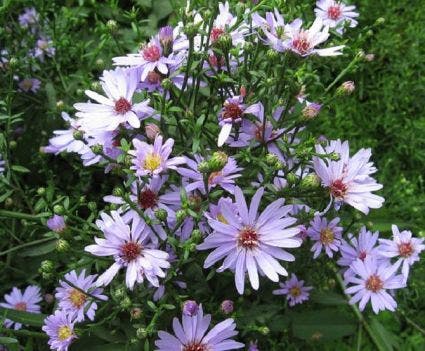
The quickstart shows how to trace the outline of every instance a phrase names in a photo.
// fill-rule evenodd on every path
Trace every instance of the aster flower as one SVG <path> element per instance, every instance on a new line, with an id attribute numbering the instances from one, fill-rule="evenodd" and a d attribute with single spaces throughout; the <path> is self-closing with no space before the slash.
<path id="1" fill-rule="evenodd" d="M 4 297 L 5 302 L 0 303 L 0 306 L 4 308 L 11 309 L 33 313 L 40 313 L 40 308 L 39 304 L 42 299 L 40 293 L 40 288 L 36 286 L 31 285 L 26 287 L 24 291 L 21 290 L 15 287 L 12 290 L 9 294 L 5 294 Z M 22 324 L 6 319 L 4 323 L 7 328 L 12 328 L 12 327 L 16 330 L 21 329 Z"/>
<path id="2" fill-rule="evenodd" d="M 313 258 L 317 258 L 321 252 L 323 247 L 328 257 L 333 257 L 333 251 L 338 251 L 341 244 L 342 232 L 343 227 L 338 227 L 337 224 L 339 223 L 340 219 L 337 217 L 328 223 L 327 219 L 324 217 L 316 216 L 311 222 L 307 232 L 310 238 L 317 242 L 312 246 L 311 251 L 314 252 Z"/>
<path id="3" fill-rule="evenodd" d="M 340 50 L 344 48 L 344 45 L 337 46 L 323 49 L 316 49 L 315 47 L 328 39 L 329 35 L 329 27 L 325 25 L 320 17 L 316 17 L 316 18 L 312 25 L 309 29 L 301 29 L 302 21 L 300 20 L 295 21 L 288 26 L 286 34 L 290 38 L 281 46 L 287 46 L 289 50 L 303 57 L 315 54 L 322 56 L 334 56 L 343 54 Z"/>
<path id="4" fill-rule="evenodd" d="M 342 34 L 344 29 L 343 24 L 348 23 L 350 27 L 357 27 L 358 22 L 354 19 L 360 15 L 355 11 L 355 5 L 345 5 L 342 1 L 328 0 L 318 0 L 316 3 L 315 14 L 323 20 L 323 24 L 332 28 L 336 28 L 338 33 Z"/>
<path id="5" fill-rule="evenodd" d="M 97 303 L 91 299 L 94 297 L 101 300 L 107 300 L 108 298 L 104 295 L 102 295 L 103 289 L 96 287 L 95 284 L 96 275 L 86 275 L 86 271 L 83 269 L 79 275 L 74 270 L 64 275 L 64 281 L 59 281 L 59 286 L 56 291 L 55 297 L 59 302 L 58 304 L 59 308 L 74 318 L 76 322 L 80 322 L 84 320 L 86 315 L 92 322 L 94 319 L 95 313 L 97 309 Z M 89 293 L 89 296 L 84 293 Z"/>
<path id="6" fill-rule="evenodd" d="M 305 286 L 304 285 L 304 281 L 297 278 L 295 274 L 291 274 L 291 277 L 284 283 L 279 283 L 281 288 L 273 291 L 273 295 L 286 295 L 290 306 L 293 306 L 297 304 L 301 304 L 309 299 L 309 291 L 314 288 Z"/>
<path id="7" fill-rule="evenodd" d="M 47 220 L 47 227 L 51 230 L 55 232 L 60 233 L 64 231 L 66 227 L 65 221 L 63 216 L 57 215 L 55 213 L 55 215 Z"/>
<path id="8" fill-rule="evenodd" d="M 275 7 L 274 12 L 266 12 L 265 18 L 261 17 L 258 13 L 254 13 L 252 16 L 253 27 L 259 31 L 260 38 L 268 45 L 278 52 L 282 52 L 287 49 L 286 45 L 287 35 L 286 37 L 287 26 L 284 21 L 283 17 Z M 261 29 L 261 32 L 258 30 Z"/>
<path id="9" fill-rule="evenodd" d="M 131 169 L 135 170 L 137 176 L 144 176 L 148 175 L 152 176 L 156 176 L 164 172 L 168 169 L 172 169 L 176 170 L 178 165 L 184 164 L 187 160 L 183 157 L 177 157 L 169 158 L 175 141 L 169 137 L 164 144 L 162 135 L 156 135 L 153 146 L 137 139 L 133 139 L 133 144 L 136 150 L 130 150 L 128 153 L 134 157 L 132 161 L 133 165 Z"/>
<path id="10" fill-rule="evenodd" d="M 342 142 L 339 140 L 330 141 L 329 145 L 324 148 L 320 145 L 316 145 L 316 152 L 319 154 L 328 154 L 335 153 L 339 154 L 340 158 L 337 162 L 328 158 L 324 160 L 320 157 L 313 157 L 313 162 L 314 170 L 321 180 L 322 186 L 329 189 L 331 200 L 335 200 L 337 207 L 343 203 L 347 203 L 367 215 L 370 208 L 380 208 L 385 199 L 371 192 L 381 189 L 382 185 L 377 183 L 370 175 L 376 172 L 376 169 L 370 161 L 371 153 L 371 149 L 360 149 L 354 156 L 350 157 L 348 141 Z"/>
<path id="11" fill-rule="evenodd" d="M 286 216 L 293 206 L 283 206 L 284 200 L 280 198 L 269 205 L 259 216 L 258 209 L 264 192 L 264 188 L 259 188 L 253 197 L 249 210 L 242 191 L 239 187 L 234 187 L 235 201 L 239 211 L 237 216 L 225 202 L 222 206 L 224 222 L 208 217 L 208 222 L 213 231 L 198 247 L 199 251 L 214 248 L 207 258 L 204 264 L 204 268 L 208 268 L 221 259 L 225 258 L 223 263 L 217 271 L 221 272 L 227 269 L 235 270 L 235 281 L 238 292 L 243 295 L 245 283 L 245 273 L 248 272 L 249 279 L 252 287 L 257 291 L 259 287 L 259 281 L 258 272 L 265 275 L 271 280 L 277 282 L 280 275 L 288 275 L 286 271 L 277 260 L 294 261 L 295 257 L 281 248 L 300 247 L 301 241 L 295 237 L 299 232 L 298 227 L 289 227 L 296 222 L 295 218 Z"/>
<path id="12" fill-rule="evenodd" d="M 63 351 L 67 351 L 71 344 L 77 337 L 74 331 L 74 326 L 75 322 L 71 316 L 67 314 L 63 311 L 58 310 L 52 315 L 51 315 L 45 319 L 42 329 L 49 337 L 48 344 L 52 350 Z"/>
<path id="13" fill-rule="evenodd" d="M 138 103 L 133 103 L 133 97 L 139 81 L 137 71 L 135 70 L 126 70 L 119 68 L 114 71 L 104 71 L 101 84 L 106 97 L 93 91 L 89 90 L 85 91 L 86 95 L 98 103 L 77 103 L 73 105 L 78 111 L 75 116 L 82 118 L 80 120 L 81 125 L 85 131 L 95 130 L 108 131 L 112 131 L 117 129 L 122 124 L 128 123 L 132 128 L 140 128 L 140 120 L 154 115 L 154 110 L 148 106 L 149 100 Z"/>
<path id="14" fill-rule="evenodd" d="M 35 93 L 39 90 L 41 85 L 41 81 L 35 78 L 26 78 L 21 81 L 20 81 L 18 85 L 20 90 L 24 92 L 28 92 L 30 91 L 34 93 Z"/>
<path id="15" fill-rule="evenodd" d="M 50 38 L 42 36 L 37 40 L 36 45 L 36 46 L 33 53 L 31 54 L 36 58 L 38 58 L 43 63 L 46 57 L 53 57 L 55 54 L 56 49 L 55 49 L 53 45 L 53 41 Z"/>
<path id="16" fill-rule="evenodd" d="M 227 162 L 223 168 L 219 171 L 213 172 L 208 176 L 208 191 L 218 186 L 229 192 L 232 192 L 235 186 L 235 179 L 241 176 L 239 172 L 243 170 L 242 168 L 238 167 L 236 162 L 232 157 L 228 157 Z M 186 191 L 190 192 L 197 189 L 204 194 L 205 192 L 205 185 L 203 179 L 203 174 L 198 169 L 199 164 L 205 160 L 201 155 L 194 155 L 195 160 L 186 157 L 186 163 L 189 168 L 180 167 L 177 172 L 188 179 L 188 185 L 185 186 Z"/>
<path id="17" fill-rule="evenodd" d="M 173 318 L 173 329 L 175 336 L 167 332 L 161 331 L 158 332 L 159 339 L 155 343 L 157 348 L 156 351 L 205 351 L 209 350 L 214 351 L 218 351 L 233 350 L 243 348 L 244 344 L 235 341 L 230 339 L 239 333 L 235 330 L 236 326 L 233 319 L 228 319 L 218 324 L 207 333 L 206 333 L 211 321 L 211 315 L 204 315 L 201 304 L 198 311 L 195 315 L 191 316 L 183 314 L 181 323 L 177 318 Z"/>
<path id="18" fill-rule="evenodd" d="M 364 261 L 368 257 L 373 257 L 377 258 L 379 250 L 376 246 L 378 240 L 379 232 L 372 233 L 365 228 L 367 227 L 361 227 L 358 238 L 350 234 L 350 241 L 348 242 L 341 238 L 342 243 L 339 249 L 341 254 L 341 258 L 336 262 L 343 267 L 348 268 L 346 272 L 345 271 L 345 276 L 352 274 L 350 267 L 351 263 L 358 259 Z"/>
<path id="19" fill-rule="evenodd" d="M 102 230 L 106 239 L 95 237 L 96 244 L 85 247 L 85 251 L 89 252 L 97 256 L 113 256 L 115 261 L 111 267 L 100 276 L 96 282 L 97 286 L 108 285 L 121 268 L 126 268 L 126 285 L 131 291 L 136 283 L 142 283 L 145 278 L 153 285 L 157 287 L 159 283 L 158 277 L 165 278 L 164 268 L 169 268 L 168 253 L 156 249 L 150 242 L 150 230 L 141 218 L 132 217 L 131 225 L 125 223 L 117 211 L 112 211 L 110 216 L 104 213 L 101 214 L 102 220 L 97 220 L 96 225 Z"/>
<path id="20" fill-rule="evenodd" d="M 404 230 L 400 232 L 396 225 L 392 225 L 393 236 L 392 240 L 384 239 L 379 239 L 379 254 L 384 257 L 389 258 L 397 258 L 396 266 L 402 266 L 402 273 L 405 279 L 408 278 L 410 267 L 416 262 L 420 260 L 419 254 L 424 250 L 425 250 L 424 239 L 412 237 L 411 231 Z"/>
<path id="21" fill-rule="evenodd" d="M 249 345 L 248 346 L 248 351 L 260 351 L 260 349 L 259 349 L 256 341 L 254 342 L 255 341 L 250 341 Z"/>
<path id="22" fill-rule="evenodd" d="M 25 8 L 23 13 L 20 14 L 18 18 L 19 23 L 22 28 L 27 28 L 32 26 L 38 23 L 39 19 L 39 15 L 36 10 L 35 8 Z"/>
<path id="23" fill-rule="evenodd" d="M 221 130 L 218 139 L 218 146 L 221 147 L 225 143 L 229 136 L 233 125 L 241 123 L 245 114 L 253 114 L 254 116 L 258 116 L 261 109 L 261 105 L 257 103 L 252 105 L 248 107 L 243 103 L 243 96 L 234 96 L 225 100 L 222 110 L 219 114 L 219 125 L 221 126 Z"/>
<path id="24" fill-rule="evenodd" d="M 396 275 L 397 265 L 390 265 L 384 261 L 379 262 L 374 257 L 367 257 L 364 261 L 358 259 L 352 263 L 350 267 L 354 274 L 347 278 L 347 282 L 353 284 L 353 286 L 346 288 L 345 293 L 353 295 L 349 304 L 354 304 L 360 301 L 359 308 L 362 312 L 369 301 L 371 301 L 373 311 L 377 313 L 382 310 L 388 309 L 393 312 L 398 305 L 394 299 L 386 290 L 398 289 L 406 286 L 403 275 Z"/>

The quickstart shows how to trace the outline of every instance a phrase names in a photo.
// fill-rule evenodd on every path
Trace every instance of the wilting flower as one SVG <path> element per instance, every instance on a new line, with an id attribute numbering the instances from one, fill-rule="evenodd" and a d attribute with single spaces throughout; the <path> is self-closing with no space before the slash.
<path id="1" fill-rule="evenodd" d="M 280 198 L 269 205 L 258 217 L 258 210 L 264 189 L 260 187 L 253 197 L 249 210 L 242 191 L 239 187 L 235 187 L 235 200 L 239 214 L 235 214 L 227 203 L 222 204 L 222 214 L 224 221 L 208 218 L 208 222 L 213 230 L 212 234 L 208 235 L 202 244 L 198 245 L 198 249 L 203 250 L 214 248 L 215 250 L 208 255 L 203 268 L 207 268 L 225 257 L 223 264 L 216 271 L 221 272 L 227 269 L 235 270 L 235 281 L 238 292 L 243 295 L 245 283 L 245 273 L 248 272 L 249 279 L 252 286 L 256 291 L 259 287 L 258 271 L 267 276 L 271 280 L 277 282 L 280 275 L 288 275 L 286 271 L 277 260 L 294 261 L 294 256 L 283 250 L 283 248 L 299 247 L 302 241 L 295 237 L 299 232 L 298 227 L 289 227 L 296 222 L 295 218 L 286 216 L 293 206 L 283 206 L 284 200 Z"/>
<path id="2" fill-rule="evenodd" d="M 66 227 L 65 221 L 63 216 L 57 215 L 55 213 L 55 215 L 47 220 L 47 227 L 51 230 L 55 232 L 59 233 L 63 232 Z"/>
<path id="3" fill-rule="evenodd" d="M 39 15 L 36 10 L 35 8 L 25 8 L 23 13 L 20 14 L 18 19 L 19 23 L 22 28 L 27 28 L 38 23 L 39 19 Z"/>
<path id="4" fill-rule="evenodd" d="M 385 199 L 371 192 L 381 189 L 382 185 L 377 183 L 370 175 L 376 172 L 376 169 L 370 161 L 371 153 L 371 149 L 360 149 L 354 156 L 350 157 L 348 141 L 342 142 L 339 140 L 330 141 L 329 145 L 324 148 L 320 145 L 316 145 L 316 152 L 319 154 L 327 154 L 336 153 L 340 157 L 338 161 L 332 160 L 328 158 L 324 160 L 320 157 L 313 157 L 313 164 L 315 172 L 320 178 L 323 186 L 329 189 L 331 199 L 335 200 L 337 207 L 342 203 L 347 203 L 362 212 L 368 214 L 370 208 L 380 208 Z"/>
<path id="5" fill-rule="evenodd" d="M 93 298 L 94 297 L 100 300 L 107 300 L 108 298 L 104 295 L 102 295 L 103 289 L 96 287 L 95 283 L 96 275 L 90 275 L 86 276 L 86 271 L 82 270 L 78 276 L 75 270 L 74 270 L 64 275 L 64 280 L 59 281 L 59 286 L 55 295 L 59 302 L 59 308 L 74 318 L 76 322 L 82 322 L 85 318 L 85 314 L 92 322 L 94 319 L 95 313 L 97 309 L 97 305 Z M 86 293 L 90 293 L 89 297 Z"/>
<path id="6" fill-rule="evenodd" d="M 58 310 L 52 315 L 51 315 L 45 319 L 42 329 L 49 337 L 48 343 L 52 350 L 63 351 L 67 351 L 73 340 L 77 338 L 77 337 L 74 331 L 74 326 L 75 322 L 71 316 L 67 314 L 63 311 Z"/>
<path id="7" fill-rule="evenodd" d="M 113 256 L 115 261 L 111 267 L 101 275 L 96 282 L 97 286 L 108 285 L 121 268 L 126 268 L 126 284 L 128 288 L 132 290 L 136 282 L 139 283 L 143 282 L 145 278 L 153 285 L 159 287 L 159 282 L 158 277 L 165 278 L 164 268 L 169 268 L 168 253 L 157 249 L 150 243 L 151 232 L 149 228 L 141 218 L 133 217 L 130 225 L 125 223 L 118 212 L 112 211 L 110 216 L 104 213 L 101 214 L 102 220 L 98 220 L 96 224 L 104 233 L 106 239 L 95 237 L 96 244 L 85 247 L 85 251 L 89 252 L 97 256 Z"/>
<path id="8" fill-rule="evenodd" d="M 392 240 L 384 239 L 379 239 L 379 254 L 384 257 L 391 258 L 397 258 L 396 267 L 402 265 L 402 273 L 405 279 L 407 279 L 409 274 L 410 266 L 420 260 L 419 254 L 425 249 L 424 240 L 422 237 L 421 239 L 413 237 L 411 232 L 406 230 L 400 232 L 396 225 L 392 225 L 393 236 Z"/>
<path id="9" fill-rule="evenodd" d="M 120 124 L 128 123 L 132 128 L 140 128 L 140 120 L 154 115 L 154 110 L 148 106 L 149 100 L 138 103 L 133 103 L 133 96 L 137 87 L 138 81 L 138 75 L 135 70 L 126 70 L 118 68 L 114 71 L 104 71 L 101 83 L 103 89 L 106 97 L 90 90 L 85 91 L 86 95 L 98 103 L 77 103 L 73 105 L 78 111 L 76 116 L 81 118 L 80 122 L 84 130 L 91 130 L 112 131 L 118 128 Z"/>
<path id="10" fill-rule="evenodd" d="M 238 167 L 236 161 L 232 157 L 228 157 L 227 162 L 221 170 L 210 173 L 207 182 L 208 190 L 218 186 L 229 192 L 232 192 L 235 186 L 235 179 L 241 176 L 242 168 Z M 203 193 L 205 193 L 205 185 L 203 179 L 203 174 L 198 169 L 198 165 L 205 160 L 200 155 L 194 155 L 195 160 L 186 157 L 186 163 L 190 169 L 180 167 L 177 172 L 188 179 L 188 185 L 184 188 L 189 192 L 197 189 Z"/>
<path id="11" fill-rule="evenodd" d="M 178 165 L 184 164 L 187 160 L 183 157 L 177 157 L 169 158 L 175 141 L 169 137 L 163 145 L 163 137 L 160 135 L 156 135 L 153 146 L 137 139 L 133 139 L 134 150 L 129 151 L 130 155 L 134 156 L 132 161 L 133 165 L 131 168 L 136 171 L 136 175 L 140 176 L 144 176 L 148 175 L 152 176 L 156 176 L 164 172 L 168 169 L 172 169 L 176 170 Z"/>
<path id="12" fill-rule="evenodd" d="M 191 316 L 183 314 L 181 323 L 176 317 L 173 321 L 173 329 L 175 336 L 169 333 L 162 331 L 158 331 L 159 340 L 154 341 L 158 351 L 186 351 L 233 350 L 243 348 L 244 344 L 230 339 L 238 334 L 234 320 L 229 318 L 218 324 L 205 334 L 210 324 L 211 319 L 211 315 L 203 315 L 202 305 L 200 305 L 198 311 L 195 315 Z"/>
<path id="13" fill-rule="evenodd" d="M 35 78 L 26 78 L 21 81 L 20 81 L 18 85 L 21 91 L 27 92 L 31 91 L 31 92 L 35 93 L 39 90 L 41 85 L 41 81 Z"/>
<path id="14" fill-rule="evenodd" d="M 341 35 L 343 32 L 343 24 L 348 23 L 350 27 L 357 27 L 358 22 L 354 19 L 360 15 L 355 11 L 355 5 L 346 5 L 340 1 L 330 0 L 318 0 L 316 3 L 315 14 L 323 20 L 323 24 L 332 28 L 338 28 L 336 29 Z"/>
<path id="15" fill-rule="evenodd" d="M 322 56 L 334 56 L 343 54 L 339 51 L 345 47 L 343 45 L 322 49 L 315 49 L 316 46 L 326 41 L 329 36 L 329 27 L 325 25 L 320 17 L 317 17 L 310 28 L 306 30 L 302 29 L 302 21 L 300 20 L 295 21 L 287 26 L 287 34 L 288 38 L 286 43 L 282 44 L 295 53 L 303 57 L 315 54 Z"/>
<path id="16" fill-rule="evenodd" d="M 352 274 L 350 267 L 351 263 L 359 259 L 363 261 L 368 257 L 373 257 L 377 258 L 379 250 L 376 246 L 378 239 L 379 233 L 377 232 L 373 233 L 367 230 L 366 227 L 362 227 L 359 233 L 358 238 L 352 235 L 350 237 L 350 241 L 348 242 L 341 238 L 342 243 L 339 249 L 341 254 L 341 258 L 337 261 L 340 266 L 348 268 L 344 275 Z"/>
<path id="17" fill-rule="evenodd" d="M 314 288 L 305 286 L 304 285 L 304 281 L 297 278 L 295 274 L 291 274 L 291 277 L 284 283 L 279 283 L 281 289 L 277 289 L 273 291 L 273 295 L 286 295 L 290 306 L 293 306 L 297 304 L 301 304 L 309 299 L 309 291 Z"/>
<path id="18" fill-rule="evenodd" d="M 375 313 L 387 309 L 393 312 L 398 305 L 394 299 L 386 290 L 398 289 L 406 286 L 404 276 L 395 274 L 398 268 L 398 265 L 390 265 L 384 261 L 378 262 L 374 257 L 368 257 L 363 261 L 358 259 L 352 263 L 350 267 L 354 274 L 346 278 L 347 282 L 354 285 L 345 290 L 346 294 L 355 295 L 351 298 L 350 303 L 354 304 L 360 301 L 359 306 L 360 310 L 363 311 L 368 301 L 371 300 L 372 308 Z"/>
<path id="19" fill-rule="evenodd" d="M 40 292 L 40 288 L 36 286 L 30 285 L 23 292 L 19 289 L 15 287 L 11 290 L 10 294 L 5 294 L 4 297 L 5 302 L 0 303 L 0 306 L 4 308 L 11 309 L 33 313 L 40 313 L 40 308 L 39 304 L 42 299 Z M 15 330 L 21 329 L 22 324 L 7 319 L 3 322 L 7 328 L 12 328 L 13 324 Z"/>
<path id="20" fill-rule="evenodd" d="M 336 226 L 340 220 L 338 217 L 334 218 L 333 220 L 328 223 L 327 219 L 324 217 L 316 216 L 311 222 L 307 232 L 310 238 L 317 242 L 312 246 L 311 251 L 314 252 L 313 258 L 317 258 L 321 252 L 323 248 L 329 257 L 333 257 L 333 251 L 338 251 L 341 244 L 342 230 L 344 228 Z"/>

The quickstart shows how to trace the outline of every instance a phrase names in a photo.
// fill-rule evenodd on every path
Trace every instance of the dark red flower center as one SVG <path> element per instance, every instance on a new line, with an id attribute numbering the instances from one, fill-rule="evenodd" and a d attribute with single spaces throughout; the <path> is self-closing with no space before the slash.
<path id="1" fill-rule="evenodd" d="M 366 282 L 366 289 L 367 289 L 373 292 L 377 292 L 381 290 L 383 287 L 383 283 L 379 276 L 378 276 L 374 274 L 369 277 Z"/>
<path id="2" fill-rule="evenodd" d="M 160 82 L 161 80 L 161 75 L 158 73 L 154 71 L 150 71 L 147 76 L 147 81 L 151 84 L 156 84 Z"/>
<path id="3" fill-rule="evenodd" d="M 27 304 L 24 302 L 18 302 L 20 303 L 16 303 L 14 307 L 15 307 L 15 310 L 22 311 L 26 311 L 27 309 Z"/>
<path id="4" fill-rule="evenodd" d="M 182 351 L 208 351 L 210 350 L 208 346 L 199 342 L 192 342 L 189 344 L 184 345 Z"/>
<path id="5" fill-rule="evenodd" d="M 131 110 L 132 106 L 130 102 L 126 99 L 123 97 L 122 97 L 116 101 L 115 104 L 115 111 L 119 114 L 124 114 Z"/>
<path id="6" fill-rule="evenodd" d="M 142 245 L 138 243 L 134 242 L 128 242 L 121 246 L 121 255 L 123 259 L 127 262 L 129 262 L 135 260 L 140 254 L 142 250 Z"/>
<path id="7" fill-rule="evenodd" d="M 327 13 L 329 18 L 333 20 L 338 20 L 341 15 L 341 9 L 339 5 L 329 6 Z"/>
<path id="8" fill-rule="evenodd" d="M 336 198 L 343 198 L 345 195 L 347 191 L 347 185 L 343 183 L 343 181 L 339 179 L 340 180 L 336 180 L 331 184 L 330 189 L 331 194 Z"/>
<path id="9" fill-rule="evenodd" d="M 143 49 L 142 53 L 145 60 L 150 62 L 154 62 L 158 61 L 161 56 L 161 52 L 159 47 L 155 45 L 148 45 Z"/>
<path id="10" fill-rule="evenodd" d="M 306 35 L 301 33 L 301 34 L 292 41 L 292 47 L 296 50 L 302 55 L 306 54 L 309 51 L 310 47 L 310 43 Z"/>
<path id="11" fill-rule="evenodd" d="M 410 242 L 405 242 L 407 243 L 400 243 L 398 247 L 400 256 L 405 257 L 405 258 L 411 256 L 414 250 Z"/>
<path id="12" fill-rule="evenodd" d="M 140 192 L 138 201 L 139 205 L 142 209 L 146 209 L 156 207 L 158 198 L 156 193 L 150 189 L 145 189 Z"/>
<path id="13" fill-rule="evenodd" d="M 216 27 L 215 27 L 211 30 L 210 39 L 212 43 L 213 43 L 219 39 L 220 37 L 224 32 L 224 30 L 220 28 Z"/>
<path id="14" fill-rule="evenodd" d="M 223 115 L 223 119 L 229 119 L 236 120 L 242 117 L 243 111 L 240 107 L 238 103 L 230 102 L 226 103 L 225 104 L 223 110 L 222 117 Z"/>
<path id="15" fill-rule="evenodd" d="M 361 251 L 359 254 L 358 258 L 362 260 L 362 261 L 366 258 L 367 254 L 365 251 Z"/>
<path id="16" fill-rule="evenodd" d="M 255 229 L 249 226 L 245 226 L 239 233 L 238 238 L 238 245 L 244 247 L 242 248 L 251 249 L 256 248 L 258 245 L 258 234 Z"/>

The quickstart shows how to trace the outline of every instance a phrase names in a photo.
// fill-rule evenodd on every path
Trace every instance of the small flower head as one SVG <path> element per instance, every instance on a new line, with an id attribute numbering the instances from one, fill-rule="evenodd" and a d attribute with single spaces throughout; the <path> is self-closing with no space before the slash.
<path id="1" fill-rule="evenodd" d="M 73 321 L 72 317 L 63 311 L 58 310 L 52 315 L 51 315 L 45 319 L 42 329 L 49 337 L 48 343 L 52 350 L 61 351 L 67 351 L 71 344 L 77 337 L 74 331 L 74 325 L 75 321 Z"/>
<path id="2" fill-rule="evenodd" d="M 183 315 L 190 316 L 190 317 L 195 316 L 198 312 L 199 307 L 196 301 L 190 300 L 188 300 L 184 302 L 182 310 L 183 310 Z"/>
<path id="3" fill-rule="evenodd" d="M 34 93 L 35 93 L 39 90 L 41 85 L 41 81 L 35 78 L 26 78 L 21 81 L 20 81 L 18 85 L 20 90 L 24 92 L 28 92 L 30 91 Z"/>
<path id="4" fill-rule="evenodd" d="M 336 226 L 340 220 L 338 217 L 334 218 L 333 220 L 328 223 L 327 219 L 323 217 L 317 216 L 310 222 L 310 226 L 308 230 L 308 234 L 310 238 L 317 242 L 312 246 L 311 250 L 314 254 L 313 258 L 317 258 L 321 252 L 323 248 L 329 257 L 333 257 L 333 251 L 338 251 L 341 244 L 342 230 L 344 228 Z"/>
<path id="5" fill-rule="evenodd" d="M 323 23 L 331 28 L 336 28 L 337 32 L 341 34 L 343 33 L 345 23 L 348 23 L 350 27 L 357 27 L 358 22 L 354 19 L 360 15 L 355 11 L 355 6 L 351 5 L 345 5 L 343 2 L 334 0 L 318 0 L 316 3 L 316 8 L 315 10 L 316 16 L 320 17 L 323 21 Z"/>
<path id="6" fill-rule="evenodd" d="M 221 304 L 221 311 L 225 314 L 229 314 L 233 312 L 234 308 L 234 302 L 231 300 L 224 300 Z"/>
<path id="7" fill-rule="evenodd" d="M 297 278 L 295 274 L 291 274 L 291 277 L 284 283 L 279 284 L 281 288 L 273 291 L 273 295 L 286 295 L 290 306 L 294 306 L 296 304 L 300 304 L 309 299 L 309 291 L 314 288 L 305 286 L 304 285 L 304 281 Z"/>
<path id="8" fill-rule="evenodd" d="M 65 221 L 63 216 L 57 215 L 55 214 L 54 216 L 47 220 L 47 227 L 51 230 L 55 232 L 60 233 L 64 231 L 66 227 Z"/>

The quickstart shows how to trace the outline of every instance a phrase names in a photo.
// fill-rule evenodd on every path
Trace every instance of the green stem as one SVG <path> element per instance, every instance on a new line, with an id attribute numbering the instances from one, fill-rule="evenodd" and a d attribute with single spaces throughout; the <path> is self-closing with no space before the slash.
<path id="1" fill-rule="evenodd" d="M 335 86 L 342 77 L 351 70 L 351 69 L 357 62 L 359 58 L 356 56 L 344 70 L 340 72 L 340 73 L 334 80 L 325 90 L 326 94 L 333 86 Z"/>
<path id="2" fill-rule="evenodd" d="M 40 221 L 42 217 L 47 217 L 51 215 L 49 214 L 37 215 L 33 215 L 25 213 L 22 213 L 4 210 L 0 210 L 0 217 L 4 217 L 20 219 L 32 220 L 36 221 Z"/>
<path id="3" fill-rule="evenodd" d="M 13 252 L 21 249 L 27 247 L 50 241 L 55 240 L 56 240 L 56 238 L 48 237 L 50 238 L 45 238 L 37 240 L 20 245 L 9 249 L 2 252 L 0 252 L 0 256 L 2 256 L 11 252 Z"/>

